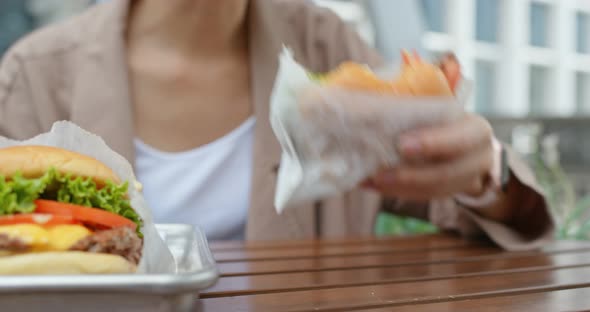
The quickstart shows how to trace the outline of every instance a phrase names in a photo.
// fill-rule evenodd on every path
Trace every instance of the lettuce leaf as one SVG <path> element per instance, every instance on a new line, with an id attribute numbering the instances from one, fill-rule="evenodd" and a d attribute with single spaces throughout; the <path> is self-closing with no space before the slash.
<path id="1" fill-rule="evenodd" d="M 123 216 L 137 224 L 138 234 L 142 223 L 141 219 L 131 206 L 129 201 L 126 197 L 128 186 L 127 182 L 120 185 L 109 182 L 99 190 L 91 178 L 73 178 L 68 174 L 61 174 L 52 168 L 41 177 L 32 179 L 22 177 L 22 175 L 17 173 L 9 180 L 0 175 L 0 215 L 9 215 L 17 213 L 32 213 L 35 209 L 34 201 L 38 198 L 56 200 L 61 202 L 102 209 Z"/>

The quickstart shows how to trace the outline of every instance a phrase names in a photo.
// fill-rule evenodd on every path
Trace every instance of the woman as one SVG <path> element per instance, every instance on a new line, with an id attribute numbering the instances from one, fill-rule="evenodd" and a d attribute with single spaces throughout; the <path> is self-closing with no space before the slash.
<path id="1" fill-rule="evenodd" d="M 427 219 L 444 229 L 457 231 L 467 236 L 486 236 L 505 248 L 520 249 L 536 247 L 551 236 L 552 225 L 545 203 L 526 167 L 510 151 L 508 159 L 511 175 L 503 191 L 498 181 L 499 167 L 489 125 L 484 119 L 468 113 L 460 122 L 431 129 L 421 129 L 405 135 L 398 144 L 407 165 L 379 173 L 366 184 L 372 191 L 356 190 L 338 198 L 328 199 L 277 215 L 272 205 L 280 148 L 269 126 L 268 101 L 277 67 L 277 56 L 283 44 L 291 47 L 299 61 L 314 71 L 328 71 L 347 59 L 377 66 L 382 59 L 335 16 L 304 1 L 234 0 L 230 1 L 160 0 L 119 1 L 105 3 L 73 19 L 37 32 L 16 45 L 5 58 L 0 73 L 0 135 L 23 139 L 48 130 L 55 120 L 67 119 L 103 137 L 109 145 L 133 163 L 157 222 L 195 223 L 204 227 L 210 239 L 278 239 L 371 234 L 377 212 L 382 208 Z"/>

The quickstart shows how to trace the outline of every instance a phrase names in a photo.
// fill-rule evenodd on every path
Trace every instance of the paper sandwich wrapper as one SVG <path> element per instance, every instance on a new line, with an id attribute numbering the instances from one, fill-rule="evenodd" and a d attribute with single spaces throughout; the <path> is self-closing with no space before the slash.
<path id="1" fill-rule="evenodd" d="M 71 122 L 65 121 L 55 122 L 50 131 L 24 141 L 18 141 L 0 137 L 0 148 L 18 145 L 40 145 L 58 147 L 92 157 L 102 162 L 114 171 L 122 181 L 127 181 L 129 185 L 129 195 L 132 206 L 144 221 L 141 230 L 144 235 L 143 255 L 138 267 L 137 273 L 176 273 L 176 266 L 172 254 L 156 230 L 151 213 L 141 193 L 141 188 L 135 177 L 131 164 L 122 156 L 111 150 L 103 140 L 98 136 L 84 130 Z"/>
<path id="2" fill-rule="evenodd" d="M 310 78 L 306 69 L 295 61 L 290 51 L 285 48 L 279 58 L 279 67 L 270 103 L 270 119 L 273 130 L 282 148 L 281 164 L 279 170 L 274 203 L 278 213 L 304 203 L 339 195 L 352 190 L 383 166 L 394 167 L 399 161 L 396 145 L 399 134 L 408 130 L 450 122 L 459 118 L 464 114 L 464 103 L 469 93 L 469 83 L 465 82 L 459 88 L 456 97 L 442 97 L 400 96 L 347 90 L 337 87 L 323 86 Z M 390 68 L 380 72 L 394 73 Z"/>

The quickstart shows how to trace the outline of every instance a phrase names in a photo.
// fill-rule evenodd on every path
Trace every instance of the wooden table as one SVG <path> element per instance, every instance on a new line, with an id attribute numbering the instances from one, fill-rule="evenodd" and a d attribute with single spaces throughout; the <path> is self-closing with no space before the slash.
<path id="1" fill-rule="evenodd" d="M 216 243 L 211 245 L 221 273 L 221 278 L 215 286 L 202 293 L 197 310 L 206 312 L 223 311 L 368 311 L 372 312 L 401 311 L 574 311 L 590 309 L 590 242 L 558 241 L 542 250 L 521 252 L 506 252 L 492 246 L 464 241 L 452 236 L 432 235 L 411 237 L 382 239 L 374 238 L 341 240 L 235 243 Z"/>

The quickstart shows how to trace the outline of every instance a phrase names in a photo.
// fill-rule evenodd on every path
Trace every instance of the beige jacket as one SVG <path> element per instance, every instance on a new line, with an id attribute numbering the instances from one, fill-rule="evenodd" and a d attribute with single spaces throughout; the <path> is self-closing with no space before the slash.
<path id="1" fill-rule="evenodd" d="M 487 237 L 508 249 L 523 249 L 536 247 L 551 237 L 553 226 L 544 201 L 529 170 L 510 152 L 510 164 L 514 177 L 524 185 L 519 193 L 511 195 L 522 197 L 519 206 L 514 208 L 518 212 L 511 224 L 500 224 L 479 216 L 476 209 L 461 206 L 452 199 L 435 200 L 427 204 L 412 204 L 391 200 L 385 206 L 377 194 L 361 191 L 354 191 L 342 196 L 290 210 L 280 216 L 276 214 L 273 205 L 276 174 L 280 159 L 280 148 L 269 125 L 269 99 L 277 67 L 277 56 L 283 44 L 290 46 L 301 63 L 315 71 L 328 71 L 347 59 L 377 65 L 381 60 L 377 53 L 365 45 L 359 37 L 332 13 L 309 4 L 305 1 L 251 0 L 249 19 L 253 101 L 256 118 L 254 157 L 251 202 L 247 230 L 247 239 L 290 239 L 372 234 L 377 213 L 384 207 L 392 211 L 429 220 L 443 229 L 456 231 L 464 235 Z M 56 120 L 71 120 L 84 128 L 101 136 L 115 150 L 133 162 L 134 158 L 134 127 L 126 64 L 124 36 L 129 0 L 117 0 L 102 4 L 74 18 L 34 33 L 15 45 L 5 57 L 0 68 L 0 135 L 20 139 L 24 139 L 49 130 Z"/>

